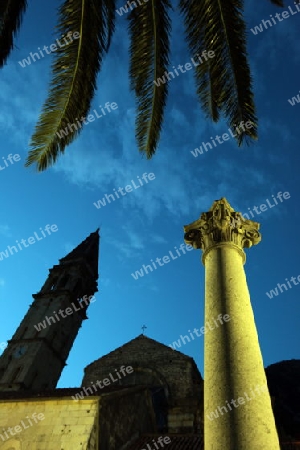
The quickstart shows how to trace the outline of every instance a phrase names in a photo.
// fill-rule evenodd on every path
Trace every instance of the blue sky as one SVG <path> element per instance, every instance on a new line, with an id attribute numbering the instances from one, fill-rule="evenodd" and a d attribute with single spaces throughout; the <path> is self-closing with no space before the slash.
<path id="1" fill-rule="evenodd" d="M 205 119 L 196 97 L 192 70 L 172 80 L 160 145 L 154 158 L 148 161 L 139 154 L 134 136 L 135 100 L 129 89 L 128 72 L 128 42 L 125 17 L 119 17 L 110 52 L 105 59 L 102 71 L 98 78 L 98 90 L 93 103 L 93 109 L 108 102 L 117 102 L 118 108 L 87 126 L 54 167 L 42 173 L 24 167 L 30 137 L 47 92 L 50 75 L 50 54 L 23 69 L 18 62 L 36 50 L 54 42 L 55 8 L 59 2 L 53 0 L 50 5 L 31 1 L 17 43 L 17 47 L 1 72 L 0 161 L 10 153 L 20 155 L 21 160 L 0 171 L 1 192 L 0 251 L 32 235 L 48 224 L 57 224 L 58 231 L 0 262 L 0 291 L 2 306 L 0 343 L 9 340 L 32 303 L 31 294 L 39 291 L 53 265 L 95 229 L 101 227 L 99 270 L 99 290 L 76 340 L 58 387 L 80 386 L 84 366 L 139 335 L 143 324 L 147 326 L 146 335 L 168 345 L 192 329 L 204 326 L 204 268 L 200 260 L 201 252 L 194 250 L 136 280 L 131 275 L 144 264 L 168 254 L 183 242 L 183 226 L 192 222 L 211 207 L 214 200 L 225 196 L 234 208 L 243 213 L 272 199 L 280 191 L 290 193 L 290 198 L 267 210 L 254 219 L 261 223 L 262 242 L 248 251 L 245 267 L 265 366 L 286 359 L 299 358 L 299 304 L 300 284 L 271 299 L 265 294 L 287 279 L 300 275 L 299 252 L 299 120 L 300 104 L 290 105 L 288 100 L 299 93 L 299 54 L 296 30 L 299 26 L 300 14 L 296 14 L 256 35 L 249 30 L 280 10 L 268 2 L 257 2 L 254 9 L 246 2 L 248 44 L 259 123 L 259 141 L 248 147 L 238 148 L 232 138 L 195 158 L 190 152 L 212 137 L 227 132 L 228 126 L 223 120 L 216 125 Z M 93 203 L 146 173 L 154 173 L 155 179 L 98 210 Z M 171 66 L 191 61 L 183 36 L 181 21 L 177 14 L 173 24 Z M 203 375 L 203 336 L 181 347 L 184 353 L 193 357 Z"/>

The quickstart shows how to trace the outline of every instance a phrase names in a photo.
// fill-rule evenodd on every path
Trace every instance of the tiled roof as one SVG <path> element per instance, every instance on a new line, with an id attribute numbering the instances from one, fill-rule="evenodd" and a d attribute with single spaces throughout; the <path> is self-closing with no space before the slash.
<path id="1" fill-rule="evenodd" d="M 159 434 L 154 435 L 149 435 L 141 436 L 133 445 L 128 448 L 128 450 L 155 450 L 154 442 L 156 443 L 159 436 L 163 437 L 168 436 L 172 441 L 168 444 L 164 444 L 164 448 L 159 444 L 156 445 L 161 449 L 162 448 L 165 450 L 204 450 L 204 444 L 202 438 L 194 434 L 180 435 L 164 434 L 166 435 Z"/>

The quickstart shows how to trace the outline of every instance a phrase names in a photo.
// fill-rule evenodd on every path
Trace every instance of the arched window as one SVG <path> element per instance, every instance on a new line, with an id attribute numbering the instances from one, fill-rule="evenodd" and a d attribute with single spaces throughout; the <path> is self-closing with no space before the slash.
<path id="1" fill-rule="evenodd" d="M 155 413 L 157 425 L 158 432 L 166 432 L 167 430 L 168 405 L 168 402 L 165 394 L 165 390 L 163 386 L 157 386 L 150 388 L 150 389 L 152 396 L 152 400 L 153 406 Z"/>

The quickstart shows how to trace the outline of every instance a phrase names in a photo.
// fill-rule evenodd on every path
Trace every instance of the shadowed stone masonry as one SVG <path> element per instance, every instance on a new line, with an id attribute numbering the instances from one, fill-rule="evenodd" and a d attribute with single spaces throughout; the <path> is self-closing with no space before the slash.
<path id="1" fill-rule="evenodd" d="M 82 385 L 86 387 L 97 381 L 105 378 L 122 364 L 126 366 L 130 365 L 133 369 L 132 374 L 126 376 L 118 381 L 119 385 L 129 387 L 138 385 L 148 387 L 151 391 L 159 432 L 167 431 L 171 433 L 203 433 L 202 416 L 203 380 L 193 359 L 143 335 L 141 335 L 126 344 L 92 363 L 86 367 Z"/>

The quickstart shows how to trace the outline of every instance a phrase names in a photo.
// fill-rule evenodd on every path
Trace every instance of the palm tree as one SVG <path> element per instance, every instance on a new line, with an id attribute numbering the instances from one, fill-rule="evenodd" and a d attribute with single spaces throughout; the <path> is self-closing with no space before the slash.
<path id="1" fill-rule="evenodd" d="M 26 167 L 34 163 L 39 171 L 43 171 L 55 162 L 57 158 L 81 131 L 80 125 L 62 137 L 60 131 L 70 124 L 75 124 L 88 115 L 96 88 L 96 79 L 102 65 L 103 58 L 108 51 L 115 27 L 116 9 L 116 0 L 63 0 L 58 13 L 58 28 L 59 38 L 69 35 L 77 29 L 80 37 L 71 43 L 60 48 L 55 52 L 52 67 L 52 76 L 48 97 L 45 102 L 30 144 L 31 149 L 26 162 Z M 243 0 L 179 0 L 179 9 L 184 19 L 191 58 L 204 53 L 214 56 L 206 59 L 195 68 L 196 89 L 201 104 L 206 116 L 217 122 L 222 114 L 227 119 L 228 125 L 232 128 L 242 122 L 252 124 L 235 137 L 239 145 L 257 138 L 257 123 L 252 88 L 252 83 L 246 48 L 246 33 L 243 15 Z M 172 7 L 170 0 L 129 0 L 123 7 L 128 10 L 128 20 L 131 43 L 130 50 L 130 83 L 137 99 L 136 135 L 139 150 L 150 159 L 155 153 L 159 140 L 168 92 L 168 79 L 159 85 L 153 82 L 163 77 L 168 72 L 171 28 L 170 14 Z M 19 30 L 27 5 L 27 0 L 0 0 L 0 68 L 5 64 L 14 46 L 14 39 Z M 276 5 L 283 6 L 282 0 L 270 0 Z"/>

